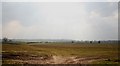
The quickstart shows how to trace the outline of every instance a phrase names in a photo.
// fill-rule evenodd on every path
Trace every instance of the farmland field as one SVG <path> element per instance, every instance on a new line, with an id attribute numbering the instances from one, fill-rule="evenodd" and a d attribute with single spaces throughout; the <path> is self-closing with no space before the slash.
<path id="1" fill-rule="evenodd" d="M 42 43 L 36 44 L 32 43 L 30 44 L 3 44 L 2 47 L 2 56 L 3 54 L 2 59 L 3 59 L 2 63 L 5 64 L 118 64 L 120 61 L 118 58 L 118 44 L 89 44 L 91 43 L 87 44 L 73 43 Z"/>

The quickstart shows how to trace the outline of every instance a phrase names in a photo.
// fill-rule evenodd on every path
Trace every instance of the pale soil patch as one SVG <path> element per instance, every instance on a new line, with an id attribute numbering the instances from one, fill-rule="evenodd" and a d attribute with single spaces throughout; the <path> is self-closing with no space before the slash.
<path id="1" fill-rule="evenodd" d="M 105 59 L 94 57 L 86 57 L 82 58 L 73 56 L 75 57 L 67 57 L 57 56 L 53 56 L 54 64 L 89 64 L 94 61 L 103 60 Z"/>

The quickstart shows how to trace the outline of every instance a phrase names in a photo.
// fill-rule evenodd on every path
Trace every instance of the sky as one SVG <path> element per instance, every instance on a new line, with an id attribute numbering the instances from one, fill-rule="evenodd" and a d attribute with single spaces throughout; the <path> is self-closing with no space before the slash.
<path id="1" fill-rule="evenodd" d="M 0 0 L 3 2 L 119 2 L 119 0 Z"/>
<path id="2" fill-rule="evenodd" d="M 16 39 L 65 39 L 84 40 L 114 40 L 118 39 L 118 3 L 116 2 L 3 2 L 2 5 L 2 37 L 6 37 Z"/>

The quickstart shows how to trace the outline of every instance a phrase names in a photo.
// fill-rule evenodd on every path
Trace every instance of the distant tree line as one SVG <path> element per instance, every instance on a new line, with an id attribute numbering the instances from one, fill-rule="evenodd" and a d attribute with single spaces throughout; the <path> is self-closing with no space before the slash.
<path id="1" fill-rule="evenodd" d="M 79 42 L 75 41 L 71 41 L 71 43 L 101 43 L 101 41 L 77 41 Z"/>
<path id="2" fill-rule="evenodd" d="M 95 44 L 96 43 L 100 44 L 105 43 L 118 43 L 118 41 L 117 40 L 113 40 L 103 41 L 79 41 L 71 40 L 73 41 L 65 42 L 61 42 L 64 43 L 74 43 L 72 44 L 77 43 L 84 43 L 82 44 L 86 43 Z M 2 39 L 2 43 L 5 44 L 19 44 L 23 42 L 17 41 L 16 41 L 9 39 L 5 37 Z M 44 41 L 32 42 L 25 42 L 26 44 L 37 43 L 62 43 L 60 42 L 56 42 L 52 41 L 52 42 L 48 40 L 49 41 Z"/>

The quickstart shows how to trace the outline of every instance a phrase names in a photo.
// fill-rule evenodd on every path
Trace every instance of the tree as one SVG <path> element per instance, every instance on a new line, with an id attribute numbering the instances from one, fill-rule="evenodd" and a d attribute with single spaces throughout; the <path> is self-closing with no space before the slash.
<path id="1" fill-rule="evenodd" d="M 101 43 L 99 40 L 98 43 Z"/>
<path id="2" fill-rule="evenodd" d="M 92 41 L 89 42 L 92 43 Z"/>
<path id="3" fill-rule="evenodd" d="M 7 43 L 8 41 L 8 37 L 7 39 L 6 37 L 2 39 L 2 43 Z"/>
<path id="4" fill-rule="evenodd" d="M 71 42 L 74 43 L 74 41 Z"/>

